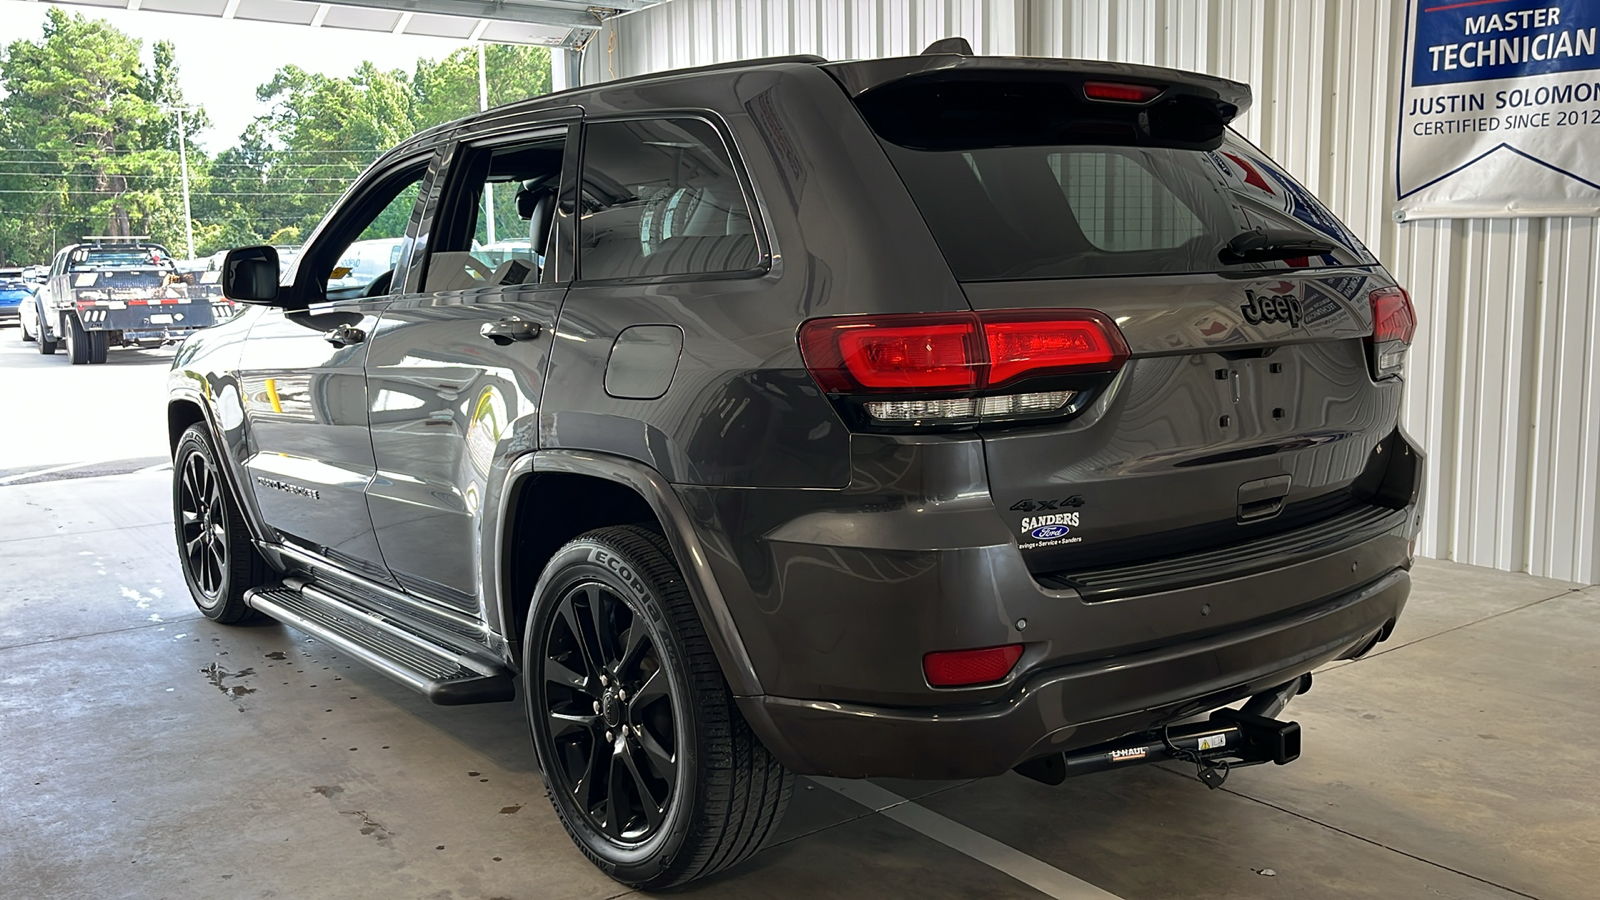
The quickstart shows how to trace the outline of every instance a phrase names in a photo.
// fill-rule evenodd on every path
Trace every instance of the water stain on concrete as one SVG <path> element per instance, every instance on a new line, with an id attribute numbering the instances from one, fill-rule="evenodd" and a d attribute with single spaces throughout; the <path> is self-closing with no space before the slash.
<path id="1" fill-rule="evenodd" d="M 359 830 L 361 834 L 370 836 L 381 843 L 388 841 L 394 834 L 381 823 L 370 817 L 365 810 L 340 810 L 341 815 L 358 817 L 361 823 Z"/>
<path id="2" fill-rule="evenodd" d="M 243 678 L 255 674 L 253 668 L 245 668 L 236 673 L 228 671 L 217 663 L 213 662 L 199 670 L 216 687 L 231 699 L 238 699 L 257 690 L 240 684 L 228 685 L 224 683 L 225 679 L 232 679 Z"/>

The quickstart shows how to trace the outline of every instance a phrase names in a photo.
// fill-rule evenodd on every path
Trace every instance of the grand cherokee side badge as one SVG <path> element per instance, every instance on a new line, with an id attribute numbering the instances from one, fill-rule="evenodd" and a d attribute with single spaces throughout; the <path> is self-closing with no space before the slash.
<path id="1" fill-rule="evenodd" d="M 320 491 L 274 479 L 270 479 L 262 476 L 256 476 L 256 483 L 263 487 L 284 492 L 314 500 L 320 500 Z"/>
<path id="2" fill-rule="evenodd" d="M 1299 298 L 1291 294 L 1275 295 L 1259 295 L 1251 290 L 1245 290 L 1247 302 L 1240 307 L 1241 312 L 1248 323 L 1254 325 L 1275 322 L 1282 322 L 1294 327 L 1299 327 L 1302 317 L 1302 305 Z"/>

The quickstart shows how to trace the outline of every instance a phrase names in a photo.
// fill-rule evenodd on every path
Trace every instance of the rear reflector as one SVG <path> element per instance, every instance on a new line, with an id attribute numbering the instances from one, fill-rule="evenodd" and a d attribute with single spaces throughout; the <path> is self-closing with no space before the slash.
<path id="1" fill-rule="evenodd" d="M 1417 322 L 1416 315 L 1408 295 L 1402 288 L 1396 286 L 1371 292 L 1369 296 L 1374 320 L 1374 343 L 1399 341 L 1408 345 L 1412 342 Z"/>
<path id="2" fill-rule="evenodd" d="M 1085 82 L 1084 93 L 1087 98 L 1093 100 L 1129 103 L 1145 103 L 1160 95 L 1164 89 L 1157 86 L 1138 84 L 1099 82 Z"/>
<path id="3" fill-rule="evenodd" d="M 810 320 L 803 325 L 798 339 L 805 363 L 824 391 L 834 394 L 962 392 L 995 388 L 1029 376 L 1116 371 L 1128 358 L 1128 348 L 1115 324 L 1099 312 L 1088 310 L 1014 310 L 926 315 L 845 316 Z"/>
<path id="4" fill-rule="evenodd" d="M 937 687 L 952 687 L 976 685 L 999 681 L 1006 677 L 1022 654 L 1024 648 L 1020 643 L 995 647 L 967 650 L 930 652 L 924 656 L 923 667 L 928 684 Z"/>

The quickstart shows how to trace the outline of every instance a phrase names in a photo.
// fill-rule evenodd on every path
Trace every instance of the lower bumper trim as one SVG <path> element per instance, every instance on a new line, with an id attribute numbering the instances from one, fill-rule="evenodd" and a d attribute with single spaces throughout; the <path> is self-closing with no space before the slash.
<path id="1" fill-rule="evenodd" d="M 978 707 L 905 709 L 769 696 L 739 698 L 741 710 L 774 754 L 797 773 L 844 777 L 965 778 L 998 775 L 1030 759 L 1107 742 L 1219 708 L 1280 685 L 1366 645 L 1400 616 L 1410 589 L 1409 573 L 1399 568 L 1358 589 L 1270 622 L 1174 646 L 1032 673 L 1005 699 Z"/>

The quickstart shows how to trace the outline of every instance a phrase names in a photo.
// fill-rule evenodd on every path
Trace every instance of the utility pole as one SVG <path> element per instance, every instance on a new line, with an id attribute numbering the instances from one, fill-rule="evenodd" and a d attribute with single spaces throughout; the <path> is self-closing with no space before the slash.
<path id="1" fill-rule="evenodd" d="M 477 46 L 478 66 L 478 75 L 480 102 L 480 112 L 488 109 L 488 95 L 486 69 L 486 51 L 485 44 L 480 41 Z M 493 190 L 494 186 L 492 181 L 486 183 L 484 193 L 487 221 L 487 243 L 492 244 L 496 243 L 496 229 Z"/>
<path id="2" fill-rule="evenodd" d="M 177 112 L 178 120 L 178 135 L 180 147 L 180 164 L 184 212 L 184 219 L 187 247 L 187 259 L 194 259 L 195 253 L 192 224 L 190 189 L 186 150 L 186 131 L 184 121 L 185 106 L 169 107 Z"/>

